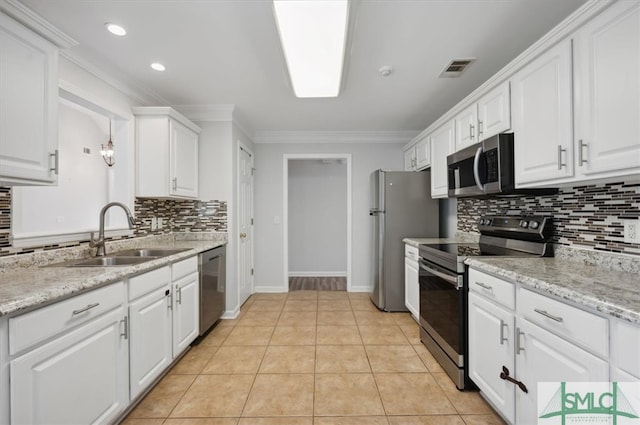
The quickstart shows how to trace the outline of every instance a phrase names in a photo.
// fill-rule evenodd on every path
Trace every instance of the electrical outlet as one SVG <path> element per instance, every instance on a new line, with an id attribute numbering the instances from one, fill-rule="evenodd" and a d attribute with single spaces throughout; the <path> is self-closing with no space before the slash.
<path id="1" fill-rule="evenodd" d="M 624 242 L 629 243 L 640 243 L 640 220 L 624 220 Z"/>
<path id="2" fill-rule="evenodd" d="M 163 227 L 163 219 L 162 217 L 158 217 L 157 220 L 157 227 L 158 229 L 162 229 Z"/>
<path id="3" fill-rule="evenodd" d="M 158 226 L 157 219 L 156 217 L 152 217 L 151 220 L 151 230 L 153 231 L 157 230 Z"/>

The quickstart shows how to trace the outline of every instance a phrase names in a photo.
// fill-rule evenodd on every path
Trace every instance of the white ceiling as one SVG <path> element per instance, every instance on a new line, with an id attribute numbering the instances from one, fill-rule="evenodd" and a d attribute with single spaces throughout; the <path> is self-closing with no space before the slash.
<path id="1" fill-rule="evenodd" d="M 81 43 L 73 52 L 104 70 L 123 76 L 133 85 L 144 88 L 173 106 L 192 105 L 236 104 L 235 112 L 246 126 L 257 131 L 420 131 L 481 84 L 587 0 L 352 0 L 351 30 L 341 95 L 331 99 L 297 99 L 293 94 L 274 22 L 271 2 L 267 0 L 22 0 L 25 4 Z M 461 78 L 440 80 L 437 76 L 452 58 L 478 58 Z M 128 29 L 127 37 L 116 37 L 105 31 L 104 22 L 118 23 Z M 168 69 L 163 73 L 152 71 L 148 65 L 154 61 L 162 62 Z M 393 66 L 393 74 L 383 78 L 377 70 L 384 65 Z"/>

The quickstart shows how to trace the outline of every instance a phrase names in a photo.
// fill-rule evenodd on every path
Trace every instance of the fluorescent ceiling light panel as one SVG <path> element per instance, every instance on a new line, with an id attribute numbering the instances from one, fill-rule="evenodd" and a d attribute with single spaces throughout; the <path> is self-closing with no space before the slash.
<path id="1" fill-rule="evenodd" d="M 274 10 L 280 38 L 294 91 L 297 97 L 335 97 L 339 95 L 343 66 L 347 26 L 348 0 L 274 0 Z"/>

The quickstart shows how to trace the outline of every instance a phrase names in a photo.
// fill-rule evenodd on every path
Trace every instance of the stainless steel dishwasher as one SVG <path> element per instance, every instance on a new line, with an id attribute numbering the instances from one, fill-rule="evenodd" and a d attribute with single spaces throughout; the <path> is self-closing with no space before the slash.
<path id="1" fill-rule="evenodd" d="M 219 320 L 225 309 L 226 263 L 226 245 L 221 246 L 204 252 L 199 255 L 200 289 L 200 336 L 204 335 L 211 327 L 215 323 Z"/>

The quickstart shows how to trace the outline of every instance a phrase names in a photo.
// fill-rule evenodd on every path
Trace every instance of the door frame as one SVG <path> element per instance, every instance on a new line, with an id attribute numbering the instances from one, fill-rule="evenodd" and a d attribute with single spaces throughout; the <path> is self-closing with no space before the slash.
<path id="1" fill-rule="evenodd" d="M 252 190 L 251 197 L 252 198 L 250 216 L 254 219 L 254 192 L 255 184 L 254 165 L 255 153 L 238 139 L 236 173 L 237 182 L 236 189 L 236 197 L 238 204 L 235 214 L 236 226 L 235 234 L 234 238 L 237 243 L 236 249 L 237 267 L 236 271 L 239 283 L 239 278 L 241 275 L 241 270 L 243 265 L 240 260 L 241 258 L 241 245 L 239 241 L 240 211 L 240 170 L 241 154 L 243 150 L 250 155 L 252 168 L 251 179 Z M 251 253 L 250 251 L 251 261 L 250 268 L 254 268 L 254 244 L 253 240 L 254 232 L 254 226 L 252 223 L 251 228 Z M 255 292 L 255 288 L 254 275 L 250 274 L 250 295 Z M 240 298 L 240 283 L 237 288 L 238 309 L 241 305 Z"/>
<path id="2" fill-rule="evenodd" d="M 282 292 L 289 292 L 289 264 L 288 257 L 289 253 L 288 240 L 288 217 L 289 195 L 288 190 L 289 168 L 289 160 L 301 159 L 310 160 L 335 159 L 345 160 L 347 167 L 347 262 L 347 291 L 350 292 L 352 287 L 352 154 L 346 153 L 319 153 L 315 154 L 283 154 L 283 208 L 282 213 L 283 217 L 282 221 L 283 229 L 283 275 Z"/>

